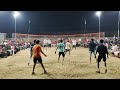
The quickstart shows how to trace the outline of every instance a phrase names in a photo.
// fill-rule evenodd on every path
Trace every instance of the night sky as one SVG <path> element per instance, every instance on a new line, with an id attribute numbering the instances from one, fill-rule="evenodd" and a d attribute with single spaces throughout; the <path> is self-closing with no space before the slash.
<path id="1" fill-rule="evenodd" d="M 84 33 L 85 27 L 85 18 L 87 22 L 87 27 L 85 32 L 89 33 L 90 32 L 98 32 L 98 18 L 99 17 L 95 16 L 95 11 L 20 11 L 21 15 L 17 18 L 17 28 L 16 32 L 19 33 L 26 33 L 28 32 L 29 20 L 31 21 L 31 26 L 30 33 L 32 34 L 51 33 L 49 34 L 62 33 Z M 116 33 L 117 36 L 117 31 L 118 15 L 118 11 L 103 11 L 101 17 L 101 31 L 108 33 Z M 15 29 L 15 23 L 14 19 L 12 15 L 12 11 L 1 11 L 0 14 L 0 32 L 5 33 L 14 33 Z"/>

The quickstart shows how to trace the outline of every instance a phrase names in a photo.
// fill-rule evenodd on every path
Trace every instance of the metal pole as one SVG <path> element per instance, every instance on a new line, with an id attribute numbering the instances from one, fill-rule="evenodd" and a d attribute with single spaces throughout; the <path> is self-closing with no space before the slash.
<path id="1" fill-rule="evenodd" d="M 120 12 L 119 10 L 118 19 L 118 40 L 119 38 L 119 20 Z"/>
<path id="2" fill-rule="evenodd" d="M 86 19 L 85 22 L 85 28 L 84 35 L 86 32 Z"/>
<path id="3" fill-rule="evenodd" d="M 99 41 L 100 39 L 100 15 L 99 17 Z"/>
<path id="4" fill-rule="evenodd" d="M 15 18 L 15 41 L 16 39 L 16 16 Z"/>
<path id="5" fill-rule="evenodd" d="M 29 19 L 29 24 L 28 35 L 28 40 L 29 42 L 29 38 L 30 26 L 30 21 Z"/>
<path id="6" fill-rule="evenodd" d="M 14 40 L 13 44 L 14 42 L 13 49 L 13 56 L 14 54 L 15 45 L 16 37 L 16 16 L 15 19 L 15 36 Z"/>

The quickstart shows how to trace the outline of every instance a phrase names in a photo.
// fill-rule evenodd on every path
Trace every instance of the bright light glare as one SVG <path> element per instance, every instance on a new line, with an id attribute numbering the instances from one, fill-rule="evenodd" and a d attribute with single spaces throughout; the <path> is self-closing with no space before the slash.
<path id="1" fill-rule="evenodd" d="M 96 16 L 100 17 L 102 13 L 101 11 L 97 11 L 96 14 Z"/>
<path id="2" fill-rule="evenodd" d="M 21 14 L 17 11 L 14 11 L 13 14 L 14 18 L 16 18 Z"/>

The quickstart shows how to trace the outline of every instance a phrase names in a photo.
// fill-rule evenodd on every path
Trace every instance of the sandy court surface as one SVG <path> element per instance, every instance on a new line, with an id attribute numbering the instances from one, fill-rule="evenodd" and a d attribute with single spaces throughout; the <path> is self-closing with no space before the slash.
<path id="1" fill-rule="evenodd" d="M 109 56 L 108 60 L 107 61 L 107 65 L 108 71 L 105 75 L 104 70 L 104 65 L 103 60 L 100 64 L 101 72 L 100 74 L 96 73 L 97 67 L 96 61 L 93 56 L 92 58 L 92 62 L 90 65 L 89 57 L 89 53 L 87 48 L 78 48 L 75 50 L 74 48 L 71 52 L 71 54 L 70 56 L 67 52 L 65 59 L 65 60 L 62 65 L 62 56 L 59 64 L 57 60 L 58 56 L 58 52 L 57 54 L 54 53 L 56 48 L 50 48 L 46 51 L 45 49 L 44 51 L 47 55 L 47 57 L 45 57 L 42 55 L 44 65 L 49 75 L 43 74 L 43 70 L 41 66 L 42 65 L 37 64 L 35 70 L 36 75 L 31 75 L 32 71 L 33 64 L 33 60 L 31 59 L 30 65 L 28 67 L 27 63 L 29 56 L 29 49 L 23 50 L 17 53 L 16 55 L 7 57 L 8 58 L 0 58 L 0 79 L 120 79 L 120 58 L 112 57 Z"/>

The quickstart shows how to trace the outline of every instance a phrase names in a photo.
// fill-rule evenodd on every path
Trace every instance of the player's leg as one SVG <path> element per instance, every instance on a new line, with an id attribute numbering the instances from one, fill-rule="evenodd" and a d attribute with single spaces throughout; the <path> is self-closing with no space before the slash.
<path id="1" fill-rule="evenodd" d="M 92 51 L 90 51 L 90 64 L 91 62 Z"/>
<path id="2" fill-rule="evenodd" d="M 94 53 L 94 58 L 96 58 L 96 50 L 94 50 L 93 55 Z"/>
<path id="3" fill-rule="evenodd" d="M 65 55 L 67 53 L 67 49 L 65 49 Z"/>
<path id="4" fill-rule="evenodd" d="M 107 69 L 106 60 L 106 56 L 104 56 L 103 59 L 105 67 L 105 73 L 107 73 Z"/>
<path id="5" fill-rule="evenodd" d="M 47 73 L 44 66 L 42 62 L 42 58 L 40 57 L 38 60 L 42 67 L 44 71 L 44 73 Z"/>
<path id="6" fill-rule="evenodd" d="M 63 65 L 65 54 L 63 51 L 62 54 L 63 59 L 62 63 Z"/>
<path id="7" fill-rule="evenodd" d="M 35 75 L 35 72 L 34 72 L 37 60 L 35 57 L 33 61 L 34 61 L 33 69 L 32 74 L 33 75 Z"/>
<path id="8" fill-rule="evenodd" d="M 63 60 L 64 61 L 65 54 L 66 53 L 62 52 Z"/>
<path id="9" fill-rule="evenodd" d="M 58 61 L 59 64 L 60 55 L 61 57 L 61 52 L 59 52 Z"/>
<path id="10" fill-rule="evenodd" d="M 32 51 L 30 51 L 30 56 L 28 60 L 28 66 L 30 63 L 30 58 L 32 58 Z"/>
<path id="11" fill-rule="evenodd" d="M 70 48 L 69 50 L 69 56 L 70 54 Z"/>
<path id="12" fill-rule="evenodd" d="M 97 69 L 96 73 L 100 73 L 100 71 L 99 64 L 102 58 L 100 57 L 102 56 L 98 56 L 97 66 L 98 70 Z"/>

